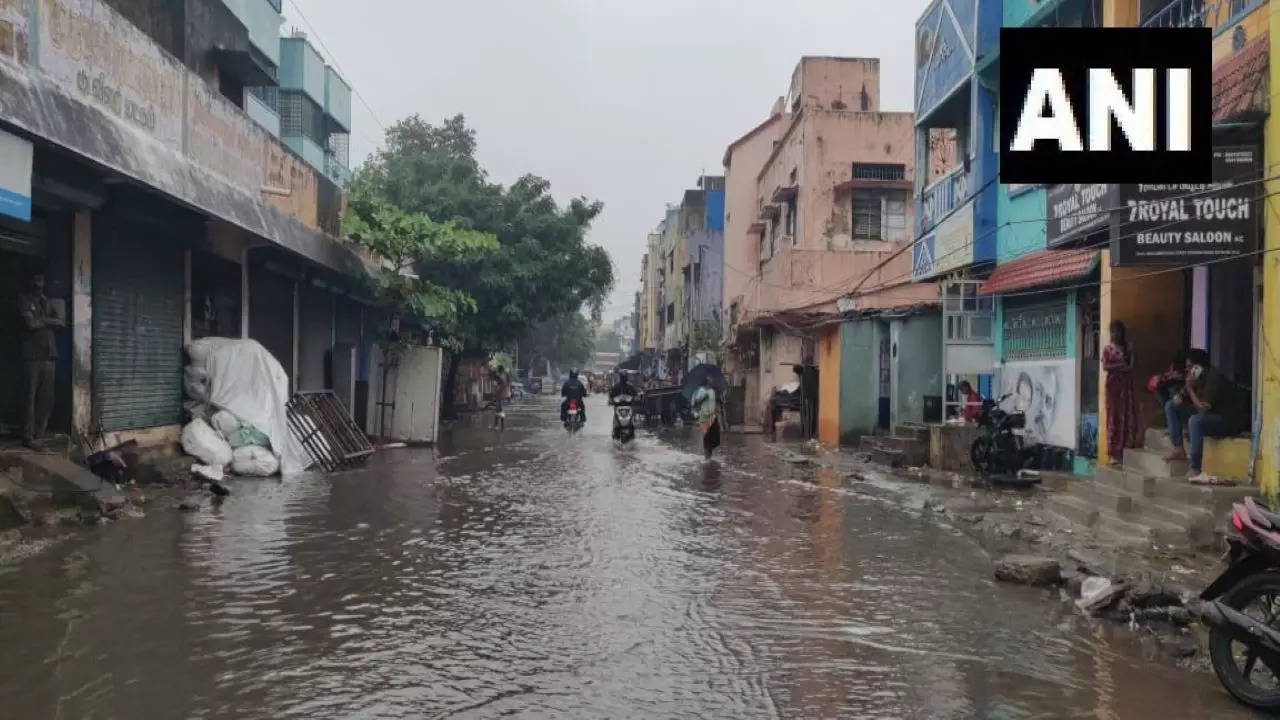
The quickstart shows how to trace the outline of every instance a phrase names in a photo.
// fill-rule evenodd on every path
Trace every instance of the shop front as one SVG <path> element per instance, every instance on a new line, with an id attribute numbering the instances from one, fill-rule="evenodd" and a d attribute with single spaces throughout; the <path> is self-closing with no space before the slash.
<path id="1" fill-rule="evenodd" d="M 1119 210 L 1112 219 L 1108 255 L 1103 272 L 1100 321 L 1104 330 L 1113 319 L 1125 323 L 1135 348 L 1137 383 L 1165 370 L 1176 355 L 1189 349 L 1207 350 L 1212 365 L 1256 406 L 1257 325 L 1261 310 L 1261 272 L 1258 252 L 1260 231 L 1257 197 L 1261 194 L 1262 154 L 1260 146 L 1245 142 L 1228 144 L 1220 141 L 1214 149 L 1214 183 L 1203 185 L 1123 185 L 1116 188 Z M 1250 474 L 1249 439 L 1243 436 L 1214 443 L 1205 454 L 1206 473 L 1244 477 Z M 1139 445 L 1147 428 L 1162 428 L 1166 425 L 1160 401 L 1141 387 L 1137 391 Z M 1105 430 L 1100 433 L 1100 457 L 1112 457 L 1117 449 L 1106 447 Z M 1251 418 L 1240 418 L 1241 424 L 1249 427 Z M 1099 404 L 1105 406 L 1105 394 L 1100 395 Z"/>
<path id="2" fill-rule="evenodd" d="M 1025 442 L 1039 448 L 1038 461 L 1040 468 L 1088 473 L 1095 454 L 1093 438 L 1096 434 L 1096 404 L 1089 398 L 1096 397 L 1093 382 L 1085 377 L 1097 368 L 1095 334 L 1099 251 L 1089 248 L 1061 250 L 1050 249 L 1029 254 L 999 266 L 982 288 L 983 294 L 998 294 L 995 379 L 996 397 L 1007 397 L 1006 407 L 1026 415 Z"/>

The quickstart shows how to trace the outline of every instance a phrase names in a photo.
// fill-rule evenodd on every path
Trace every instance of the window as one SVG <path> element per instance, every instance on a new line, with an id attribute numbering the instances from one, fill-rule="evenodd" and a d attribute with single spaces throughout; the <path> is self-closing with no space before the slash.
<path id="1" fill-rule="evenodd" d="M 892 181 L 905 179 L 905 165 L 901 164 L 877 163 L 853 163 L 853 179 L 860 180 L 873 180 Z"/>
<path id="2" fill-rule="evenodd" d="M 314 101 L 299 92 L 288 91 L 279 93 L 282 136 L 304 136 L 322 147 L 326 146 L 326 137 L 324 126 L 323 111 Z"/>
<path id="3" fill-rule="evenodd" d="M 853 222 L 853 240 L 886 240 L 892 242 L 898 242 L 907 239 L 907 196 L 905 191 L 886 191 L 867 190 L 854 192 L 852 200 Z"/>
<path id="4" fill-rule="evenodd" d="M 905 194 L 901 194 L 895 197 L 891 196 L 885 199 L 885 210 L 884 214 L 885 222 L 886 239 L 894 243 L 907 239 L 906 209 L 907 201 Z"/>
<path id="5" fill-rule="evenodd" d="M 791 237 L 795 245 L 796 230 L 797 198 L 793 197 L 786 201 L 786 218 L 785 233 Z"/>
<path id="6" fill-rule="evenodd" d="M 269 108 L 279 115 L 279 91 L 277 87 L 273 86 L 250 87 L 245 91 L 252 95 Z"/>
<path id="7" fill-rule="evenodd" d="M 858 240 L 883 240 L 881 208 L 881 198 L 876 194 L 868 192 L 854 192 L 853 197 L 853 239 Z"/>
<path id="8" fill-rule="evenodd" d="M 667 324 L 673 324 L 675 320 L 675 307 L 674 303 L 669 303 L 667 307 L 666 320 Z"/>

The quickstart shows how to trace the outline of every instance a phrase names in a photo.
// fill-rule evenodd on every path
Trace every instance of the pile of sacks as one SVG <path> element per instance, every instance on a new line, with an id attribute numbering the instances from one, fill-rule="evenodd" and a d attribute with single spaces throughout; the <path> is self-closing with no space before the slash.
<path id="1" fill-rule="evenodd" d="M 227 409 L 219 409 L 211 397 L 211 380 L 207 359 L 213 351 L 227 346 L 228 340 L 212 338 L 194 342 L 186 349 L 192 362 L 184 368 L 184 390 L 188 399 L 184 406 L 189 419 L 181 434 L 181 444 L 185 452 L 201 461 L 192 471 L 211 480 L 219 480 L 226 469 L 237 475 L 265 477 L 274 475 L 281 470 L 280 457 L 273 451 L 270 437 L 254 425 L 243 421 Z"/>

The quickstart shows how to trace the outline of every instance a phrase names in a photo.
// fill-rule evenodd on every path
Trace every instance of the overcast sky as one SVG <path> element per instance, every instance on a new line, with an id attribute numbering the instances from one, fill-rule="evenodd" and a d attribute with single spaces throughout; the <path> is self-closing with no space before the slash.
<path id="1" fill-rule="evenodd" d="M 560 201 L 580 194 L 605 202 L 590 238 L 611 252 L 619 282 L 606 311 L 607 321 L 631 311 L 639 281 L 639 262 L 646 235 L 701 173 L 720 174 L 725 146 L 765 118 L 774 100 L 786 92 L 794 65 L 802 54 L 880 57 L 883 110 L 911 110 L 914 23 L 927 0 L 802 0 L 796 3 L 758 0 L 365 0 L 285 0 L 286 33 L 294 26 L 308 32 L 327 61 L 337 66 L 372 109 L 353 98 L 352 164 L 367 156 L 383 136 L 380 126 L 417 112 L 433 123 L 460 112 L 477 132 L 479 159 L 495 180 L 508 183 L 528 171 L 547 178 Z"/>

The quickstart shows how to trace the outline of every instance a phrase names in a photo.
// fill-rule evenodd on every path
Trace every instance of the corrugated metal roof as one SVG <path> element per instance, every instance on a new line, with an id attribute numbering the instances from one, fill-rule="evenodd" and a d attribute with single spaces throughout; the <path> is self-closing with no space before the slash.
<path id="1" fill-rule="evenodd" d="M 998 266 L 980 289 L 980 294 L 992 294 L 1058 284 L 1082 278 L 1092 272 L 1098 261 L 1099 250 L 1094 248 L 1081 248 L 1064 250 L 1044 250 L 1028 254 Z"/>

